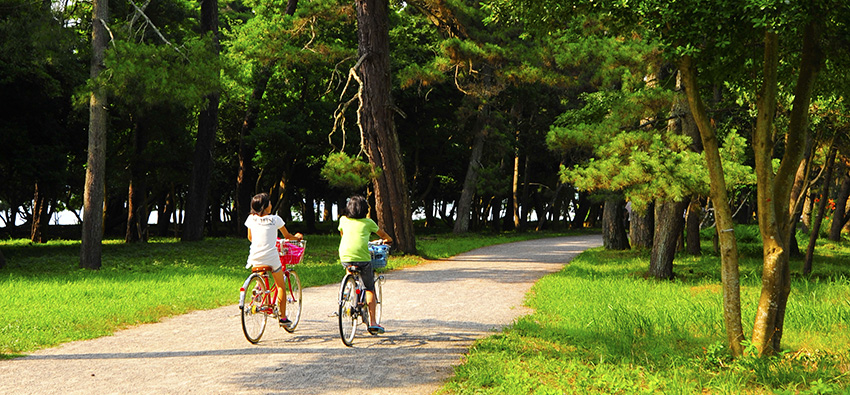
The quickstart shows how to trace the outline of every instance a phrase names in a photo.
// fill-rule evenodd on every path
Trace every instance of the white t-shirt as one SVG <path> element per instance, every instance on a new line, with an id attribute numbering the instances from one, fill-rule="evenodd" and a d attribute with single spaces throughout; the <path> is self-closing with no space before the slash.
<path id="1" fill-rule="evenodd" d="M 283 219 L 277 215 L 273 214 L 262 216 L 252 214 L 248 216 L 244 225 L 250 229 L 252 237 L 251 245 L 246 267 L 262 265 L 267 265 L 276 270 L 281 266 L 279 254 L 275 246 L 278 234 L 278 229 L 285 225 Z"/>

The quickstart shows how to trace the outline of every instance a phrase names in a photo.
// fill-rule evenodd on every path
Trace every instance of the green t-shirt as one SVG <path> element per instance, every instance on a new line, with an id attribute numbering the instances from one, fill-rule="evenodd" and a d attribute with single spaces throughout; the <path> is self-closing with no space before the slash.
<path id="1" fill-rule="evenodd" d="M 358 219 L 353 219 L 343 216 L 340 219 L 338 229 L 342 232 L 342 236 L 339 247 L 340 262 L 367 262 L 372 260 L 368 250 L 368 242 L 371 235 L 379 230 L 378 225 L 372 220 L 368 218 Z"/>

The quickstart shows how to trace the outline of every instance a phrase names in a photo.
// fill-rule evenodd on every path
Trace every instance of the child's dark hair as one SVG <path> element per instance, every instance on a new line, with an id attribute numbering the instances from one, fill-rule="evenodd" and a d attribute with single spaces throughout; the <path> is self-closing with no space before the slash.
<path id="1" fill-rule="evenodd" d="M 252 198 L 251 205 L 251 214 L 261 214 L 265 208 L 270 204 L 270 196 L 266 193 L 261 193 L 256 195 Z"/>
<path id="2" fill-rule="evenodd" d="M 346 217 L 353 219 L 359 219 L 366 218 L 368 213 L 369 209 L 368 203 L 364 197 L 359 195 L 355 195 L 350 197 L 347 203 L 346 208 Z"/>

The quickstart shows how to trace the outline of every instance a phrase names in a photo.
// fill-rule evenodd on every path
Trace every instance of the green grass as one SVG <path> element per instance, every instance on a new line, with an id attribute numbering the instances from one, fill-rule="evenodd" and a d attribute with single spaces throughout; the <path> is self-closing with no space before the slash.
<path id="1" fill-rule="evenodd" d="M 850 393 L 850 264 L 850 246 L 820 241 L 813 276 L 800 276 L 802 262 L 792 260 L 793 283 L 786 316 L 782 354 L 768 359 L 746 357 L 733 361 L 726 350 L 719 280 L 719 257 L 711 254 L 709 242 L 704 244 L 702 257 L 679 256 L 675 264 L 676 281 L 647 280 L 643 275 L 648 269 L 648 254 L 644 252 L 615 252 L 596 249 L 584 253 L 560 272 L 545 277 L 534 286 L 527 302 L 536 312 L 522 318 L 501 333 L 476 342 L 463 364 L 455 368 L 455 376 L 442 389 L 443 393 L 472 394 L 558 394 L 569 393 L 624 394 L 644 393 L 683 394 L 701 393 L 724 394 L 755 393 Z M 743 322 L 746 336 L 750 333 L 760 290 L 761 259 L 751 255 L 741 258 Z M 743 250 L 760 252 L 760 241 L 747 238 Z"/>
<path id="2" fill-rule="evenodd" d="M 144 323 L 157 322 L 163 317 L 232 304 L 238 302 L 238 290 L 248 273 L 244 267 L 249 245 L 246 238 L 210 238 L 199 242 L 182 243 L 174 239 L 153 239 L 148 243 L 126 244 L 119 240 L 104 241 L 102 268 L 96 271 L 78 269 L 80 242 L 59 240 L 36 246 L 22 239 L 0 241 L 0 248 L 7 260 L 6 268 L 0 270 L 0 359 L 9 358 L 65 342 L 93 338 L 110 334 L 119 329 Z M 391 255 L 387 270 L 419 264 L 424 258 L 441 259 L 482 246 L 554 235 L 550 233 L 507 233 L 501 234 L 458 236 L 447 234 L 433 234 L 417 240 L 420 256 Z M 343 273 L 338 261 L 339 235 L 309 235 L 304 262 L 297 268 L 304 287 L 336 283 Z"/>

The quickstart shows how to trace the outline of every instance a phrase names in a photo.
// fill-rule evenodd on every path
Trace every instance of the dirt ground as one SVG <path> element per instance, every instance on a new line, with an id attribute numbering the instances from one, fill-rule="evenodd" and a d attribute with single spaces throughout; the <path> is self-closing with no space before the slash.
<path id="1" fill-rule="evenodd" d="M 474 340 L 489 335 L 530 311 L 523 304 L 524 296 L 536 280 L 546 274 L 558 271 L 582 250 L 601 245 L 601 236 L 593 235 L 527 241 L 482 248 L 452 258 L 385 273 L 383 323 L 388 332 L 378 336 L 370 336 L 361 324 L 352 348 L 344 346 L 339 337 L 336 312 L 338 284 L 304 289 L 302 320 L 294 334 L 270 324 L 258 345 L 249 344 L 242 333 L 238 306 L 234 305 L 169 318 L 157 323 L 131 328 L 103 338 L 69 343 L 12 360 L 0 361 L 0 393 L 83 393 L 87 394 L 140 393 L 349 394 L 432 394 L 447 380 Z"/>

